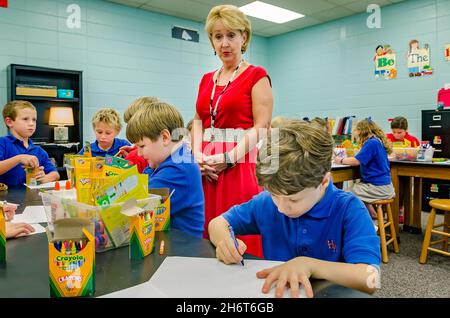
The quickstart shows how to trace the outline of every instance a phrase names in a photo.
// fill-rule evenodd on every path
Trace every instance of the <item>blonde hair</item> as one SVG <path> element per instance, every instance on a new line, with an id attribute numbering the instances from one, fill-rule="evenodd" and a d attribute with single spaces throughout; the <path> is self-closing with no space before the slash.
<path id="1" fill-rule="evenodd" d="M 277 116 L 273 118 L 270 125 L 272 129 L 273 128 L 276 128 L 283 124 L 286 120 L 290 120 L 286 117 L 282 116 Z"/>
<path id="2" fill-rule="evenodd" d="M 377 137 L 382 143 L 387 153 L 388 154 L 392 153 L 392 146 L 390 141 L 386 137 L 383 131 L 373 120 L 369 119 L 366 119 L 359 121 L 356 127 L 358 131 L 358 138 L 357 136 L 358 143 L 361 147 L 370 137 Z"/>
<path id="3" fill-rule="evenodd" d="M 318 187 L 326 173 L 331 170 L 331 161 L 334 141 L 331 136 L 319 126 L 301 120 L 293 119 L 284 120 L 277 128 L 279 135 L 277 140 L 271 140 L 264 144 L 258 155 L 256 170 L 258 184 L 266 189 L 270 192 L 277 195 L 291 195 L 300 192 L 307 188 L 314 188 Z M 278 152 L 279 158 L 279 165 L 278 169 L 275 173 L 267 174 L 264 172 L 269 170 L 272 163 L 269 159 L 273 159 L 273 154 Z M 262 154 L 269 154 L 264 159 Z"/>
<path id="4" fill-rule="evenodd" d="M 173 106 L 164 102 L 156 102 L 149 106 L 138 110 L 132 117 L 128 123 L 126 130 L 126 134 L 127 138 L 130 142 L 135 143 L 141 140 L 145 137 L 149 138 L 152 141 L 156 141 L 159 137 L 162 131 L 166 128 L 172 136 L 175 129 L 185 129 L 183 119 L 179 111 Z"/>
<path id="5" fill-rule="evenodd" d="M 105 123 L 111 125 L 116 131 L 120 132 L 122 126 L 119 113 L 115 110 L 111 108 L 102 108 L 95 114 L 92 120 L 92 124 L 94 129 L 95 129 L 97 124 L 101 123 Z"/>
<path id="6" fill-rule="evenodd" d="M 11 120 L 16 120 L 17 112 L 18 110 L 27 109 L 27 108 L 36 111 L 36 109 L 33 104 L 27 101 L 19 100 L 14 100 L 16 101 L 11 101 L 5 104 L 3 108 L 3 117 L 5 121 L 8 116 Z"/>
<path id="7" fill-rule="evenodd" d="M 323 118 L 317 117 L 316 117 L 311 120 L 311 123 L 316 125 L 320 128 L 327 132 L 329 132 L 328 125 L 328 120 Z"/>
<path id="8" fill-rule="evenodd" d="M 151 96 L 146 96 L 135 99 L 127 108 L 126 108 L 123 116 L 125 124 L 126 123 L 128 123 L 131 118 L 136 112 L 138 110 L 142 107 L 147 107 L 145 106 L 151 105 L 158 102 L 158 98 Z"/>
<path id="9" fill-rule="evenodd" d="M 252 34 L 251 23 L 244 13 L 237 7 L 233 5 L 220 5 L 212 8 L 209 13 L 206 20 L 205 26 L 205 30 L 208 36 L 212 46 L 214 48 L 212 37 L 213 27 L 217 21 L 221 21 L 226 28 L 230 30 L 239 30 L 242 35 L 246 35 L 244 44 L 241 49 L 243 54 L 247 51 L 251 38 Z"/>

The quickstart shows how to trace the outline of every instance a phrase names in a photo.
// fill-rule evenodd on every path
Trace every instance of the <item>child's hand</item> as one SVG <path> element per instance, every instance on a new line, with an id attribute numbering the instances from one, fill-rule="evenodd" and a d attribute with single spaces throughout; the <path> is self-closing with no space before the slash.
<path id="1" fill-rule="evenodd" d="M 11 238 L 25 236 L 35 231 L 35 229 L 30 225 L 26 223 L 16 223 L 6 222 L 6 238 Z"/>
<path id="2" fill-rule="evenodd" d="M 276 283 L 275 297 L 279 298 L 282 297 L 285 286 L 289 284 L 291 291 L 291 296 L 297 298 L 299 295 L 299 284 L 302 284 L 305 290 L 307 297 L 312 298 L 313 294 L 312 287 L 309 279 L 312 274 L 312 266 L 309 258 L 305 257 L 297 257 L 283 264 L 257 272 L 257 278 L 265 279 L 265 282 L 262 288 L 262 292 L 267 294 L 270 290 L 273 284 Z"/>
<path id="3" fill-rule="evenodd" d="M 12 204 L 4 204 L 3 206 L 3 210 L 5 214 L 6 221 L 10 221 L 13 220 L 17 206 Z"/>
<path id="4" fill-rule="evenodd" d="M 226 264 L 231 264 L 240 263 L 242 259 L 242 255 L 244 254 L 247 249 L 247 247 L 244 242 L 237 238 L 238 246 L 238 250 L 237 250 L 231 237 L 227 237 L 227 238 L 219 242 L 216 247 L 216 256 L 218 259 Z"/>
<path id="5" fill-rule="evenodd" d="M 30 166 L 31 168 L 35 168 L 39 167 L 39 161 L 37 157 L 32 155 L 28 155 L 22 154 L 24 155 L 19 155 L 19 162 L 26 166 Z"/>
<path id="6" fill-rule="evenodd" d="M 42 183 L 46 183 L 44 182 L 43 182 L 45 177 L 44 167 L 40 165 L 39 170 L 36 174 L 36 180 L 41 182 Z"/>
<path id="7" fill-rule="evenodd" d="M 129 154 L 129 153 L 137 148 L 136 146 L 122 146 L 120 149 L 118 154 L 116 155 L 124 158 Z"/>

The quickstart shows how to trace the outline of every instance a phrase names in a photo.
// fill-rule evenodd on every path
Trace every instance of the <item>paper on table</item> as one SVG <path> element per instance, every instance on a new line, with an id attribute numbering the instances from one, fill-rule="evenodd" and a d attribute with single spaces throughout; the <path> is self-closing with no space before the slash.
<path id="1" fill-rule="evenodd" d="M 26 223 L 47 223 L 47 219 L 45 211 L 44 206 L 27 206 L 24 210 L 22 214 L 18 214 L 14 216 L 12 222 L 17 223 L 23 222 Z"/>
<path id="2" fill-rule="evenodd" d="M 226 265 L 216 259 L 208 258 L 174 257 L 167 257 L 148 282 L 131 288 L 107 295 L 107 297 L 160 297 L 183 298 L 187 297 L 198 298 L 257 298 L 274 297 L 274 287 L 268 295 L 261 292 L 264 280 L 256 278 L 256 272 L 283 263 L 279 262 L 260 260 L 245 260 L 245 266 L 240 265 Z M 299 294 L 302 299 L 306 297 L 303 287 L 300 287 Z M 282 297 L 290 297 L 290 290 L 286 287 Z"/>
<path id="3" fill-rule="evenodd" d="M 55 182 L 49 182 L 47 183 L 46 183 L 34 186 L 28 185 L 24 183 L 24 185 L 31 189 L 49 189 L 54 188 L 55 184 Z M 62 189 L 64 187 L 67 180 L 60 180 L 58 181 L 60 184 Z"/>
<path id="4" fill-rule="evenodd" d="M 46 231 L 46 229 L 42 226 L 39 224 L 30 224 L 35 230 L 36 231 L 31 233 L 28 235 L 32 235 L 41 233 L 45 233 Z"/>

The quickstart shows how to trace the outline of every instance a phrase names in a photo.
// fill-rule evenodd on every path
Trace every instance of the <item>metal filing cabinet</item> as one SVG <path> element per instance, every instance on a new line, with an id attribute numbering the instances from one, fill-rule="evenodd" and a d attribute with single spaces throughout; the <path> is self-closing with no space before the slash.
<path id="1" fill-rule="evenodd" d="M 440 111 L 432 110 L 422 110 L 422 141 L 429 141 L 431 145 L 435 148 L 434 158 L 450 158 L 450 110 L 444 110 Z"/>

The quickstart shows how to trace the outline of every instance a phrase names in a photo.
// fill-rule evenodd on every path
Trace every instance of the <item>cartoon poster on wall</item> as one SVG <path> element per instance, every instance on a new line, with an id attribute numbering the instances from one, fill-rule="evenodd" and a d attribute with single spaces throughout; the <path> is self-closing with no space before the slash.
<path id="1" fill-rule="evenodd" d="M 450 61 L 450 44 L 446 44 L 445 49 L 445 59 L 446 61 Z"/>
<path id="2" fill-rule="evenodd" d="M 414 77 L 430 75 L 434 72 L 430 65 L 430 59 L 429 48 L 428 44 L 424 44 L 424 48 L 421 48 L 418 40 L 411 40 L 409 43 L 409 49 L 407 55 L 407 61 L 408 67 L 409 77 Z"/>
<path id="3" fill-rule="evenodd" d="M 396 65 L 396 56 L 391 47 L 392 46 L 385 44 L 387 45 L 378 45 L 375 49 L 375 55 L 373 59 L 375 66 L 375 79 L 381 78 L 388 79 L 395 79 L 397 74 Z"/>

